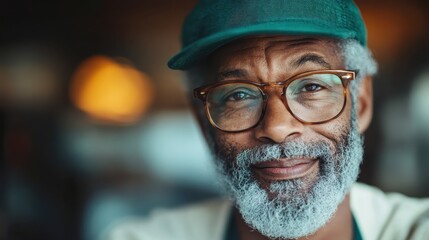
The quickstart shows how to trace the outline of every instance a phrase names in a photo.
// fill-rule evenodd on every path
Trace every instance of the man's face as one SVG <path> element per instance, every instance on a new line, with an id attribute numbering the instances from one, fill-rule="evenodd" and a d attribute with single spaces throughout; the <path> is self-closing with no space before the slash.
<path id="1" fill-rule="evenodd" d="M 267 236 L 295 238 L 311 234 L 328 221 L 335 211 L 351 184 L 356 179 L 362 155 L 362 147 L 357 127 L 356 114 L 352 113 L 351 96 L 340 116 L 326 123 L 320 124 L 304 124 L 293 117 L 287 109 L 280 93 L 272 91 L 269 96 L 264 117 L 256 127 L 242 132 L 234 133 L 227 133 L 211 127 L 203 113 L 199 110 L 199 117 L 208 141 L 210 142 L 230 191 L 233 196 L 244 219 L 248 224 Z M 205 74 L 207 81 L 200 85 L 218 81 L 245 80 L 262 83 L 279 82 L 301 73 L 317 70 L 334 69 L 344 69 L 340 52 L 335 42 L 324 39 L 284 36 L 258 37 L 243 39 L 220 49 L 210 57 Z"/>

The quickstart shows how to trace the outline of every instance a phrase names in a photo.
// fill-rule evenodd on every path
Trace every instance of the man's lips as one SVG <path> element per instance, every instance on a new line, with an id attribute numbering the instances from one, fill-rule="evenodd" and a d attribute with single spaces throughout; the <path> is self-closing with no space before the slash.
<path id="1" fill-rule="evenodd" d="M 282 180 L 288 180 L 303 177 L 314 170 L 314 169 L 318 167 L 318 160 L 316 159 L 298 158 L 300 159 L 283 159 L 272 161 L 263 162 L 252 165 L 252 169 L 256 174 L 265 179 L 277 181 Z"/>

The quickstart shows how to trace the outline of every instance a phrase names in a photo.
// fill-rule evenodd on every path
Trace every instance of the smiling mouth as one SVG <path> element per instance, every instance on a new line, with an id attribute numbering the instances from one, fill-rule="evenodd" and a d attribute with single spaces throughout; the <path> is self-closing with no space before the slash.
<path id="1" fill-rule="evenodd" d="M 272 181 L 289 180 L 303 177 L 314 171 L 318 167 L 319 159 L 281 159 L 278 160 L 263 162 L 252 165 L 253 172 L 262 178 Z"/>

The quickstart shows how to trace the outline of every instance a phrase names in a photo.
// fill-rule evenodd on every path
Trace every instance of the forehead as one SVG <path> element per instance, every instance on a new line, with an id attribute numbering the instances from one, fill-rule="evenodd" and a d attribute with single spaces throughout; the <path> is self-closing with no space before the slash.
<path id="1" fill-rule="evenodd" d="M 338 44 L 336 40 L 327 38 L 300 36 L 254 36 L 237 40 L 217 50 L 209 57 L 208 62 L 210 71 L 214 74 L 230 70 L 239 69 L 261 75 L 286 74 L 293 74 L 305 71 L 324 69 L 343 69 L 343 63 Z"/>

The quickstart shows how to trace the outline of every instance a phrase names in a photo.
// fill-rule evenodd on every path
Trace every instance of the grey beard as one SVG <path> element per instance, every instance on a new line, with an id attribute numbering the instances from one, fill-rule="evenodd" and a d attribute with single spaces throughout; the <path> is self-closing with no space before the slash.
<path id="1" fill-rule="evenodd" d="M 344 131 L 340 141 L 336 143 L 335 149 L 331 149 L 328 143 L 322 141 L 307 143 L 300 141 L 293 141 L 282 144 L 260 146 L 256 148 L 245 150 L 238 154 L 235 159 L 230 159 L 232 154 L 228 150 L 224 152 L 218 152 L 218 167 L 222 181 L 227 190 L 234 200 L 243 218 L 248 225 L 262 234 L 271 238 L 280 238 L 293 239 L 310 235 L 326 224 L 332 217 L 357 178 L 359 173 L 359 169 L 363 156 L 363 150 L 362 139 L 357 130 L 355 119 L 352 115 L 352 123 L 349 131 Z M 251 165 L 258 162 L 269 161 L 281 158 L 304 157 L 318 158 L 320 165 L 319 174 L 315 182 L 308 183 L 308 179 L 302 178 L 275 182 L 270 184 L 269 193 L 261 188 L 251 172 Z M 230 162 L 235 162 L 234 167 Z"/>

